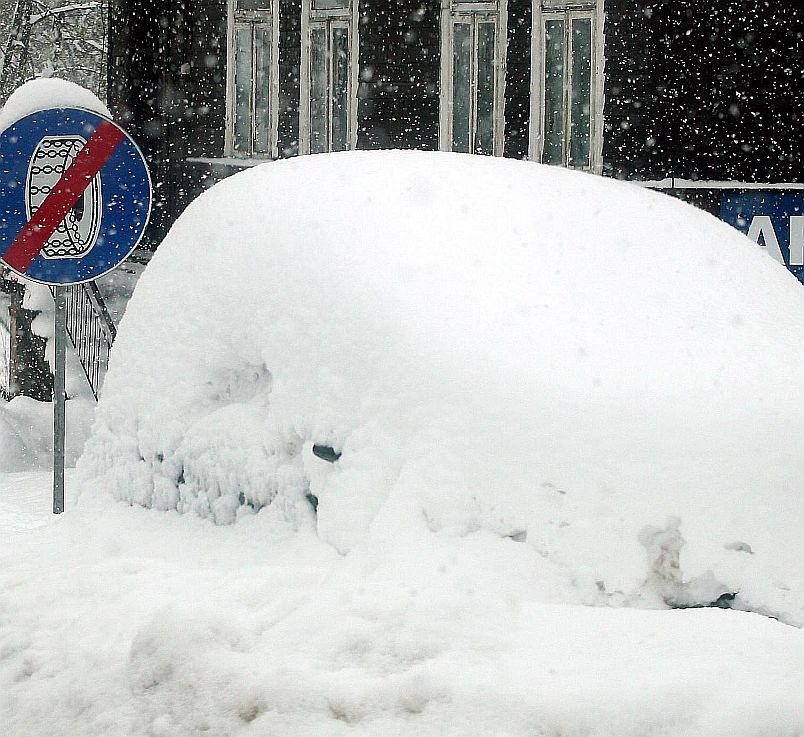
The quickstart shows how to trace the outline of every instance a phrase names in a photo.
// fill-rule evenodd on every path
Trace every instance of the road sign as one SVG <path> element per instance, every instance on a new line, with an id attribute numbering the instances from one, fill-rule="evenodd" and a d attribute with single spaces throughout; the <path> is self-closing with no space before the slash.
<path id="1" fill-rule="evenodd" d="M 55 317 L 53 513 L 64 512 L 66 286 L 93 280 L 114 269 L 134 250 L 142 236 L 150 214 L 151 188 L 149 173 L 142 154 L 125 132 L 109 119 L 86 109 L 62 107 L 38 111 L 20 119 L 0 133 L 0 261 L 27 279 L 54 286 Z"/>
<path id="2" fill-rule="evenodd" d="M 0 133 L 0 259 L 15 272 L 34 281 L 51 285 L 67 285 L 93 280 L 112 270 L 130 254 L 140 241 L 150 213 L 151 187 L 147 166 L 137 146 L 119 126 L 95 112 L 78 108 L 54 108 L 33 113 L 20 119 Z"/>
<path id="3" fill-rule="evenodd" d="M 778 261 L 783 264 L 802 281 L 804 281 L 804 193 L 752 192 L 748 193 L 727 193 L 721 197 L 721 219 L 732 225 L 756 242 Z"/>

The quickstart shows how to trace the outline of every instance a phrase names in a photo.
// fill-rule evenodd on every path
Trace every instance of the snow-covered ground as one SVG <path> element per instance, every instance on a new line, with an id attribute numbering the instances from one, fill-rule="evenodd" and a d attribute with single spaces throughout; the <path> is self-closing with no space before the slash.
<path id="1" fill-rule="evenodd" d="M 802 433 L 804 290 L 783 268 L 729 227 L 666 197 L 587 175 L 477 157 L 387 152 L 310 157 L 258 167 L 214 187 L 184 214 L 142 277 L 122 321 L 92 435 L 68 487 L 67 512 L 51 518 L 46 473 L 0 473 L 0 735 L 4 737 L 382 736 L 619 737 L 793 737 L 804 733 L 804 461 L 798 447 Z M 341 455 L 331 464 L 313 454 L 314 443 Z"/>
<path id="2" fill-rule="evenodd" d="M 509 541 L 478 571 L 477 552 L 489 548 L 488 533 L 420 539 L 404 557 L 360 550 L 342 558 L 308 528 L 293 532 L 267 510 L 226 528 L 203 520 L 109 502 L 71 510 L 60 519 L 48 520 L 47 476 L 0 476 L 5 499 L 0 520 L 0 719 L 3 737 L 225 736 L 447 735 L 661 737 L 794 737 L 804 729 L 804 636 L 800 630 L 754 614 L 716 609 L 672 611 L 580 607 L 544 602 L 537 582 L 510 581 L 504 572 L 518 563 L 523 544 Z"/>
<path id="3" fill-rule="evenodd" d="M 35 471 L 23 471 L 21 472 L 8 472 L 0 474 L 0 538 L 5 546 L 16 533 L 23 533 L 48 524 L 52 508 L 51 495 L 51 477 L 49 472 Z"/>

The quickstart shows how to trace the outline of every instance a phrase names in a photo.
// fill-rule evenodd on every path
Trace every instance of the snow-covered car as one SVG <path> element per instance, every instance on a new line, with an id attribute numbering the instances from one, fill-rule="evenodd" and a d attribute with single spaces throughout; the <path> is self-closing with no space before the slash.
<path id="1" fill-rule="evenodd" d="M 804 623 L 804 577 L 798 564 L 802 553 L 804 458 L 799 449 L 804 420 L 797 397 L 804 381 L 804 355 L 797 341 L 804 323 L 804 289 L 756 245 L 702 211 L 631 185 L 529 163 L 423 152 L 353 152 L 266 164 L 221 182 L 187 209 L 160 248 L 138 286 L 120 331 L 93 433 L 80 466 L 85 486 L 107 489 L 120 499 L 163 510 L 191 511 L 223 524 L 271 506 L 293 527 L 312 523 L 321 537 L 345 553 L 374 535 L 391 540 L 402 530 L 463 535 L 478 531 L 523 542 L 550 563 L 545 577 L 572 584 L 585 602 L 661 601 L 680 606 L 728 603 Z"/>

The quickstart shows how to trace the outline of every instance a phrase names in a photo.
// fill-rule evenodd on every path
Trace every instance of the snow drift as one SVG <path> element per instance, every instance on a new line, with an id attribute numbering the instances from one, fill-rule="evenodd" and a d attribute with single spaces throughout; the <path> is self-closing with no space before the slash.
<path id="1" fill-rule="evenodd" d="M 293 527 L 317 525 L 318 535 L 342 552 L 369 545 L 410 562 L 435 539 L 474 539 L 480 578 L 505 575 L 539 589 L 544 600 L 604 604 L 693 606 L 713 602 L 758 610 L 797 624 L 804 622 L 802 456 L 804 360 L 797 338 L 804 328 L 804 289 L 779 265 L 731 227 L 665 196 L 601 178 L 526 163 L 447 154 L 412 152 L 353 152 L 268 163 L 228 179 L 204 194 L 180 217 L 141 279 L 121 325 L 91 438 L 79 465 L 82 486 L 143 506 L 197 513 L 224 524 L 269 505 Z M 331 447 L 341 457 L 332 465 L 312 455 L 312 444 Z"/>

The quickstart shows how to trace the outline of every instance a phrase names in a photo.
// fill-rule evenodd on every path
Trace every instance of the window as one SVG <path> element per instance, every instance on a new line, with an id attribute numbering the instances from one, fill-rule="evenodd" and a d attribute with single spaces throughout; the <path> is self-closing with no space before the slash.
<path id="1" fill-rule="evenodd" d="M 300 153 L 314 153 L 347 150 L 356 146 L 358 48 L 357 0 L 302 0 L 302 64 L 300 130 Z"/>
<path id="2" fill-rule="evenodd" d="M 505 55 L 507 31 L 506 20 L 506 0 L 442 0 L 441 37 L 440 150 L 502 156 L 504 128 L 504 101 Z"/>
<path id="3" fill-rule="evenodd" d="M 227 75 L 227 107 L 226 154 L 247 158 L 275 157 L 277 144 L 278 72 L 278 0 L 229 0 L 228 12 Z"/>
<path id="4" fill-rule="evenodd" d="M 530 154 L 533 159 L 545 163 L 598 172 L 602 169 L 603 47 L 603 22 L 602 3 L 568 2 L 564 0 L 540 0 L 533 11 L 531 115 Z"/>

